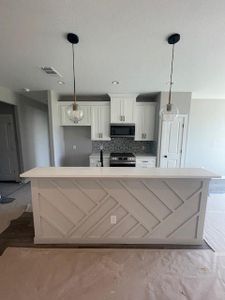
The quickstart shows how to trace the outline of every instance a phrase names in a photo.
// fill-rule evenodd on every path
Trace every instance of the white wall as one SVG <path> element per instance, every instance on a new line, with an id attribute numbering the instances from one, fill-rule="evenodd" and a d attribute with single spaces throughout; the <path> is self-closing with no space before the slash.
<path id="1" fill-rule="evenodd" d="M 51 166 L 59 166 L 63 165 L 64 158 L 65 154 L 65 149 L 64 142 L 63 129 L 60 125 L 60 116 L 58 108 L 58 95 L 53 91 L 49 91 L 48 96 L 49 118 L 50 143 L 51 162 Z"/>
<path id="2" fill-rule="evenodd" d="M 182 114 L 189 114 L 190 110 L 191 100 L 192 93 L 190 92 L 173 92 L 171 102 L 176 105 L 179 110 L 179 113 Z M 161 92 L 159 97 L 160 101 L 160 109 L 168 103 L 169 92 Z"/>
<path id="3" fill-rule="evenodd" d="M 64 129 L 64 135 L 65 153 L 65 157 L 63 163 L 64 166 L 89 166 L 89 156 L 92 152 L 91 130 L 91 126 L 76 126 L 78 127 L 70 126 L 65 126 Z M 73 150 L 73 145 L 76 145 L 76 150 Z"/>
<path id="4" fill-rule="evenodd" d="M 208 169 L 218 173 L 224 176 L 225 174 L 225 99 L 192 99 L 191 103 L 191 107 L 189 123 L 189 132 L 187 148 L 186 163 L 186 167 L 204 167 Z"/>
<path id="5" fill-rule="evenodd" d="M 50 165 L 49 151 L 49 143 L 48 120 L 48 106 L 39 102 L 33 100 L 27 97 L 20 95 L 18 98 L 17 103 L 19 123 L 20 138 L 21 142 L 22 154 L 23 170 L 25 171 L 35 167 L 41 167 Z"/>
<path id="6" fill-rule="evenodd" d="M 7 88 L 3 87 L 0 87 L 0 101 L 10 104 L 16 105 L 17 103 L 17 97 L 15 93 Z"/>

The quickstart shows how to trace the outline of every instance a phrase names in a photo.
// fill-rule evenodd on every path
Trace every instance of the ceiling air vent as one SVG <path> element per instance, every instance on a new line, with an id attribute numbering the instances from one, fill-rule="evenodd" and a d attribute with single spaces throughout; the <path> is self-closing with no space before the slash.
<path id="1" fill-rule="evenodd" d="M 52 67 L 44 66 L 40 68 L 45 72 L 45 73 L 49 75 L 54 76 L 62 77 L 62 75 L 55 69 Z"/>

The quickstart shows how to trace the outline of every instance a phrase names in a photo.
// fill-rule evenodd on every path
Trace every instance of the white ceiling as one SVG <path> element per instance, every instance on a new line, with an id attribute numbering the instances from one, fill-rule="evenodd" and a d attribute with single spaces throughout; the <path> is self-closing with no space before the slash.
<path id="1" fill-rule="evenodd" d="M 166 91 L 168 87 L 169 68 L 171 49 L 165 40 L 169 33 L 179 32 L 182 40 L 177 45 L 176 50 L 174 86 L 174 91 L 192 91 L 194 97 L 225 97 L 225 0 L 94 0 L 10 0 L 0 0 L 0 85 L 16 90 L 27 88 L 34 90 L 42 90 L 53 89 L 63 94 L 72 93 L 71 45 L 63 38 L 66 32 L 76 32 L 80 38 L 80 42 L 76 47 L 76 60 L 77 90 L 79 94 L 132 93 L 144 93 L 160 91 Z M 61 73 L 66 84 L 62 86 L 57 84 L 57 79 L 48 76 L 39 69 L 42 65 L 53 66 Z M 117 80 L 121 83 L 117 86 L 112 85 L 112 80 Z"/>

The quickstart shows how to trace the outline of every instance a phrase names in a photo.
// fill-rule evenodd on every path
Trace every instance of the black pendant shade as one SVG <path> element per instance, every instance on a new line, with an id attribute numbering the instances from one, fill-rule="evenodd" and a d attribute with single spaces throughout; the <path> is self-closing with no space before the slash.
<path id="1" fill-rule="evenodd" d="M 68 33 L 67 36 L 67 40 L 72 44 L 78 44 L 79 42 L 79 38 L 76 34 L 72 33 Z"/>
<path id="2" fill-rule="evenodd" d="M 167 38 L 168 44 L 176 44 L 180 39 L 180 34 L 176 33 L 171 35 Z"/>

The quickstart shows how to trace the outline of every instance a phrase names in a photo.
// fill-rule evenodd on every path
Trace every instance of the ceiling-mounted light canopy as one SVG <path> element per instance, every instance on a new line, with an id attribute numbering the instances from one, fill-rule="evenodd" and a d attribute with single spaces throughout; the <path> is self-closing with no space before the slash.
<path id="1" fill-rule="evenodd" d="M 172 45 L 171 65 L 170 72 L 170 82 L 168 102 L 166 106 L 162 107 L 162 108 L 160 111 L 160 116 L 162 120 L 169 121 L 174 121 L 177 116 L 179 113 L 178 109 L 175 105 L 171 103 L 172 93 L 173 77 L 174 63 L 174 59 L 175 45 L 180 39 L 180 34 L 176 33 L 171 35 L 167 38 L 167 40 L 168 44 Z"/>
<path id="2" fill-rule="evenodd" d="M 73 104 L 69 105 L 66 110 L 66 112 L 70 120 L 74 122 L 74 123 L 78 123 L 83 117 L 83 111 L 79 109 L 79 107 L 76 100 L 76 91 L 75 74 L 75 70 L 74 51 L 74 44 L 78 44 L 79 42 L 79 38 L 76 34 L 72 33 L 68 33 L 67 35 L 67 39 L 72 45 L 72 50 L 73 66 L 72 64 L 73 72 L 73 83 L 74 91 L 73 100 Z"/>

